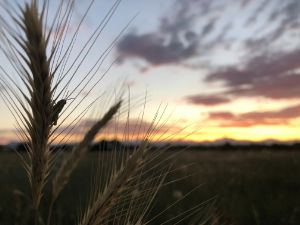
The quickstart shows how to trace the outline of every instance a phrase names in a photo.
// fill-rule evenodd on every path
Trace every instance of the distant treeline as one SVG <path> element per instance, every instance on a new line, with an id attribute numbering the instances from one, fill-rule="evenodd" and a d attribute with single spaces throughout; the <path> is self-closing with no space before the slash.
<path id="1" fill-rule="evenodd" d="M 118 141 L 107 141 L 103 140 L 103 141 L 98 142 L 90 146 L 90 151 L 111 150 L 115 149 L 116 148 L 121 149 L 126 147 L 125 145 Z M 24 152 L 26 151 L 28 147 L 28 143 L 20 142 L 19 143 L 15 143 L 7 145 L 0 145 L 0 151 L 11 151 Z M 52 151 L 71 151 L 74 145 L 77 145 L 75 144 L 59 144 L 55 145 L 52 145 L 51 148 Z M 134 146 L 129 146 L 130 148 Z"/>
<path id="2" fill-rule="evenodd" d="M 228 142 L 221 144 L 198 144 L 168 143 L 150 143 L 151 147 L 153 150 L 168 146 L 170 150 L 180 150 L 185 149 L 195 151 L 258 151 L 300 151 L 300 142 L 292 143 L 253 143 L 233 144 Z M 139 143 L 123 143 L 119 141 L 115 140 L 111 141 L 101 140 L 103 141 L 97 142 L 90 146 L 90 151 L 110 151 L 116 149 L 120 150 L 124 149 L 128 150 L 132 150 L 137 147 Z M 27 147 L 27 143 L 18 142 L 20 143 L 16 143 L 7 145 L 0 145 L 0 152 L 6 152 L 10 151 L 25 152 Z M 52 151 L 71 151 L 75 144 L 63 144 L 59 145 L 55 145 L 51 146 Z"/>
<path id="3" fill-rule="evenodd" d="M 300 143 L 271 143 L 273 144 L 267 143 L 269 144 L 263 143 L 255 143 L 239 144 L 223 143 L 225 144 L 217 145 L 204 145 L 202 144 L 189 146 L 188 148 L 189 150 L 202 151 L 214 151 L 212 150 L 219 151 L 299 151 L 300 149 Z"/>

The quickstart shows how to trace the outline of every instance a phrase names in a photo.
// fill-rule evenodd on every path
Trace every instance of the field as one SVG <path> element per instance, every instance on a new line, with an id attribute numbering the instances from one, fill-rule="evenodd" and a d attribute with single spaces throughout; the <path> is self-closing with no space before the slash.
<path id="1" fill-rule="evenodd" d="M 167 179 L 172 180 L 182 177 L 187 178 L 170 184 L 163 187 L 156 200 L 147 218 L 152 218 L 194 188 L 198 187 L 193 192 L 154 220 L 152 224 L 159 224 L 191 208 L 195 205 L 206 201 L 201 211 L 203 219 L 208 218 L 207 224 L 268 225 L 285 225 L 300 224 L 300 152 L 268 151 L 186 151 L 177 156 L 174 164 L 173 171 Z M 29 189 L 25 175 L 15 154 L 9 153 L 0 153 L 0 177 L 1 181 L 0 190 L 0 224 L 22 224 L 21 220 L 17 222 L 26 212 L 27 200 Z M 65 190 L 56 209 L 58 224 L 68 224 L 77 219 L 76 213 L 79 205 L 83 206 L 85 198 L 89 192 L 88 188 L 97 163 L 97 157 L 103 153 L 92 152 L 86 157 L 74 173 L 71 181 Z M 187 224 L 186 220 L 180 224 Z M 26 193 L 24 197 L 20 192 Z M 170 222 L 165 224 L 174 224 Z"/>

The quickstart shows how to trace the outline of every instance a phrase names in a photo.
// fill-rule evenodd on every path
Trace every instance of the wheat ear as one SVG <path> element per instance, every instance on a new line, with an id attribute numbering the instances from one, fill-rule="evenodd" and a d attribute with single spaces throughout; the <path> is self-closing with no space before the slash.
<path id="1" fill-rule="evenodd" d="M 105 189 L 104 193 L 99 195 L 95 201 L 86 211 L 79 225 L 95 225 L 102 223 L 107 213 L 111 210 L 115 200 L 118 194 L 122 192 L 122 191 L 126 186 L 126 184 L 131 176 L 138 167 L 141 162 L 142 156 L 147 148 L 147 144 L 145 141 L 134 154 L 129 158 L 124 167 L 124 168 L 119 171 L 111 180 L 111 181 Z"/>
<path id="2" fill-rule="evenodd" d="M 122 101 L 119 101 L 109 109 L 105 115 L 99 121 L 95 123 L 85 135 L 82 141 L 77 145 L 75 147 L 70 155 L 65 159 L 57 173 L 53 179 L 52 194 L 53 201 L 55 201 L 67 183 L 72 172 L 76 167 L 80 160 L 85 154 L 87 152 L 88 148 L 92 142 L 99 131 L 106 126 L 106 125 L 113 117 L 118 111 L 121 105 Z"/>
<path id="3" fill-rule="evenodd" d="M 31 97 L 26 99 L 31 109 L 31 112 L 26 111 L 27 117 L 26 124 L 26 128 L 29 135 L 29 144 L 28 148 L 29 156 L 29 164 L 28 162 L 30 185 L 31 183 L 32 199 L 33 209 L 38 210 L 43 193 L 43 191 L 49 172 L 51 156 L 49 145 L 49 136 L 51 128 L 52 102 L 51 86 L 52 78 L 46 53 L 47 45 L 43 32 L 43 21 L 40 15 L 36 4 L 34 0 L 30 5 L 26 4 L 25 8 L 22 10 L 22 14 L 20 18 L 19 24 L 25 35 L 25 38 L 17 37 L 15 38 L 23 50 L 26 55 L 20 54 L 29 69 L 24 69 L 26 75 L 24 81 Z"/>

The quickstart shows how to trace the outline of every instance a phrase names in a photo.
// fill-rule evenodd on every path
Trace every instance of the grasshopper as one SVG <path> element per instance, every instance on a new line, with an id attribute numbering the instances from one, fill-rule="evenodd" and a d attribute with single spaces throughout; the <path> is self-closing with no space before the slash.
<path id="1" fill-rule="evenodd" d="M 72 98 L 68 99 L 62 99 L 58 101 L 58 102 L 53 105 L 52 114 L 51 121 L 51 125 L 57 125 L 57 121 L 60 113 L 64 107 L 67 101 L 67 100 L 74 99 Z"/>

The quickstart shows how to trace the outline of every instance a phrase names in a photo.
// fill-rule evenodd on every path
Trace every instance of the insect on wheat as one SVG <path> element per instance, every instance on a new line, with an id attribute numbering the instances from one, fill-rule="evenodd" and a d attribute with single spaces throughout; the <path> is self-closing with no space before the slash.
<path id="1" fill-rule="evenodd" d="M 57 125 L 57 123 L 59 115 L 63 109 L 67 102 L 67 100 L 70 100 L 75 98 L 70 98 L 68 99 L 62 99 L 57 102 L 58 103 L 53 104 L 52 113 L 51 119 L 52 125 Z"/>

